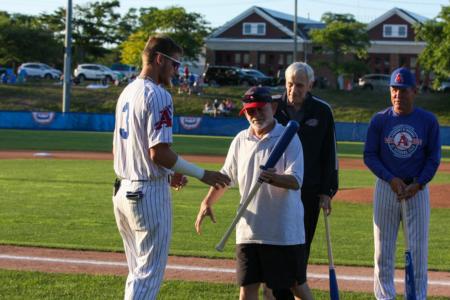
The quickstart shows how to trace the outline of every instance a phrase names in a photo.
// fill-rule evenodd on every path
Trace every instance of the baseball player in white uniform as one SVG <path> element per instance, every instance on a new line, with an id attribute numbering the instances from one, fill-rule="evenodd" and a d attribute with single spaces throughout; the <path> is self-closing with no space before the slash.
<path id="1" fill-rule="evenodd" d="M 172 136 L 173 105 L 171 95 L 162 87 L 169 85 L 171 77 L 178 74 L 179 60 L 182 50 L 172 39 L 164 36 L 155 36 L 149 38 L 142 55 L 143 65 L 141 75 L 126 87 L 119 98 L 116 109 L 116 120 L 113 143 L 114 169 L 117 176 L 113 198 L 115 219 L 120 233 L 122 237 L 129 270 L 125 290 L 125 299 L 156 299 L 163 277 L 168 256 L 172 226 L 171 196 L 170 185 L 177 188 L 186 185 L 186 178 L 180 174 L 196 177 L 203 182 L 216 188 L 226 187 L 230 181 L 228 177 L 218 172 L 204 170 L 186 161 L 171 150 Z M 172 181 L 169 186 L 169 176 L 173 173 Z"/>
<path id="2" fill-rule="evenodd" d="M 427 184 L 433 177 L 439 166 L 441 154 L 441 148 L 439 134 L 439 125 L 435 116 L 431 113 L 414 106 L 414 99 L 417 91 L 416 86 L 415 75 L 405 68 L 398 68 L 391 74 L 390 89 L 392 106 L 376 114 L 372 119 L 369 125 L 364 153 L 364 161 L 371 171 L 378 177 L 374 194 L 374 232 L 375 252 L 374 287 L 376 299 L 382 300 L 395 299 L 396 295 L 394 279 L 396 241 L 401 217 L 401 200 L 405 200 L 407 209 L 406 215 L 409 246 L 413 262 L 416 299 L 425 300 L 427 292 L 428 229 L 430 214 L 429 192 Z"/>
<path id="3" fill-rule="evenodd" d="M 266 184 L 262 185 L 237 224 L 236 233 L 237 280 L 240 287 L 240 300 L 257 299 L 260 283 L 264 282 L 271 288 L 276 299 L 294 299 L 294 294 L 305 299 L 312 299 L 312 295 L 304 294 L 301 287 L 306 281 L 306 275 L 303 271 L 305 262 L 305 237 L 303 221 L 303 206 L 300 200 L 300 189 L 303 179 L 303 153 L 299 138 L 295 135 L 275 167 L 262 172 L 260 166 L 264 164 L 284 129 L 273 117 L 276 107 L 267 89 L 260 87 L 253 87 L 247 91 L 244 97 L 244 107 L 242 111 L 250 124 L 249 128 L 240 132 L 231 143 L 222 172 L 230 177 L 233 185 L 238 185 L 242 203 L 244 201 L 260 175 Z M 211 189 L 201 204 L 195 225 L 197 232 L 201 233 L 201 225 L 205 217 L 209 216 L 215 222 L 212 206 L 223 194 L 228 187 L 217 189 Z"/>

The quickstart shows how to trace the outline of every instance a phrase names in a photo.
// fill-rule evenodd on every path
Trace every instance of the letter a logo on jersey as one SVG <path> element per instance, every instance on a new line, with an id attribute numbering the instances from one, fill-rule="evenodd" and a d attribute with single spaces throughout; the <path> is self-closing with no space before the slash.
<path id="1" fill-rule="evenodd" d="M 172 127 L 172 116 L 170 106 L 167 106 L 160 111 L 160 121 L 159 121 L 155 124 L 155 128 L 156 130 L 160 130 L 164 124 L 167 127 Z"/>
<path id="2" fill-rule="evenodd" d="M 400 73 L 399 73 L 396 75 L 395 82 L 400 84 L 404 82 L 404 81 Z"/>
<path id="3" fill-rule="evenodd" d="M 405 134 L 401 134 L 401 135 L 398 141 L 397 146 L 401 146 L 401 145 L 406 148 L 409 147 L 409 143 L 408 139 Z"/>

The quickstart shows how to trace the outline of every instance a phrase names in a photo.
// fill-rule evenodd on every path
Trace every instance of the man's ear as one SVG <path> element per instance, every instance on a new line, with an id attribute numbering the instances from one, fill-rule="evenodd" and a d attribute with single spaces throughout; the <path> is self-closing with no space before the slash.
<path id="1" fill-rule="evenodd" d="M 163 57 L 161 54 L 157 53 L 155 60 L 158 65 L 162 65 L 162 61 Z"/>
<path id="2" fill-rule="evenodd" d="M 274 101 L 276 102 L 272 102 L 271 104 L 273 113 L 273 116 L 276 112 L 278 106 L 278 102 Z"/>

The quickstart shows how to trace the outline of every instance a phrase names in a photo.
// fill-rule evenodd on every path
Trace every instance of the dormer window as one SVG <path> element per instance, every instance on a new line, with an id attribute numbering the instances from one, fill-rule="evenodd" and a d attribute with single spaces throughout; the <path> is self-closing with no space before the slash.
<path id="1" fill-rule="evenodd" d="M 407 25 L 388 24 L 384 24 L 383 27 L 383 37 L 388 38 L 406 38 L 407 36 Z"/>
<path id="2" fill-rule="evenodd" d="M 265 35 L 266 33 L 266 24 L 264 23 L 243 23 L 243 35 Z"/>

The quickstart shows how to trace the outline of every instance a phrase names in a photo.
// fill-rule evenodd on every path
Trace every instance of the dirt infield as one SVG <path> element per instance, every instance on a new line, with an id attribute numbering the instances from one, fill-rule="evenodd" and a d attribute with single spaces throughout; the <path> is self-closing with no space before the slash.
<path id="1" fill-rule="evenodd" d="M 127 269 L 124 254 L 120 253 L 97 252 L 93 251 L 79 251 L 28 247 L 0 246 L 0 268 L 4 269 L 64 273 L 106 274 L 127 276 Z M 180 257 L 170 256 L 165 275 L 166 280 L 175 279 L 180 280 L 210 282 L 235 283 L 234 261 L 229 259 L 211 259 L 187 257 Z M 336 269 L 340 291 L 349 291 L 372 292 L 373 288 L 372 278 L 373 274 L 373 268 L 337 266 Z M 429 295 L 438 296 L 450 296 L 450 273 L 444 272 L 429 272 Z M 322 265 L 310 265 L 308 269 L 309 283 L 311 287 L 315 289 L 328 290 L 328 266 Z M 403 283 L 398 281 L 402 281 L 404 271 L 396 270 L 396 286 L 399 293 L 403 290 Z"/>
<path id="2" fill-rule="evenodd" d="M 124 254 L 103 252 L 66 250 L 29 247 L 0 246 L 0 269 L 31 270 L 46 272 L 79 273 L 96 274 L 127 275 L 127 270 Z M 233 260 L 195 258 L 191 257 L 177 257 L 171 256 L 166 270 L 165 279 L 172 279 L 196 281 L 233 283 L 235 281 L 234 264 Z M 336 266 L 340 291 L 358 291 L 371 293 L 373 289 L 373 268 L 340 266 Z M 88 159 L 111 160 L 113 155 L 108 153 L 80 152 L 0 151 L 0 159 Z M 429 296 L 450 296 L 450 272 L 429 272 Z M 372 188 L 340 190 L 333 201 L 346 201 L 358 203 L 366 203 L 371 202 L 373 192 Z M 308 271 L 309 281 L 311 288 L 328 290 L 328 266 L 320 265 L 310 265 Z M 431 207 L 450 207 L 447 196 L 450 192 L 450 185 L 444 185 L 430 184 Z M 339 164 L 341 169 L 350 169 L 358 170 L 366 169 L 361 159 L 340 159 Z M 214 163 L 223 163 L 224 156 L 196 156 L 184 155 L 183 157 L 192 161 Z M 396 270 L 396 284 L 398 293 L 403 291 L 403 270 Z M 450 172 L 450 163 L 442 163 L 438 172 Z"/>

